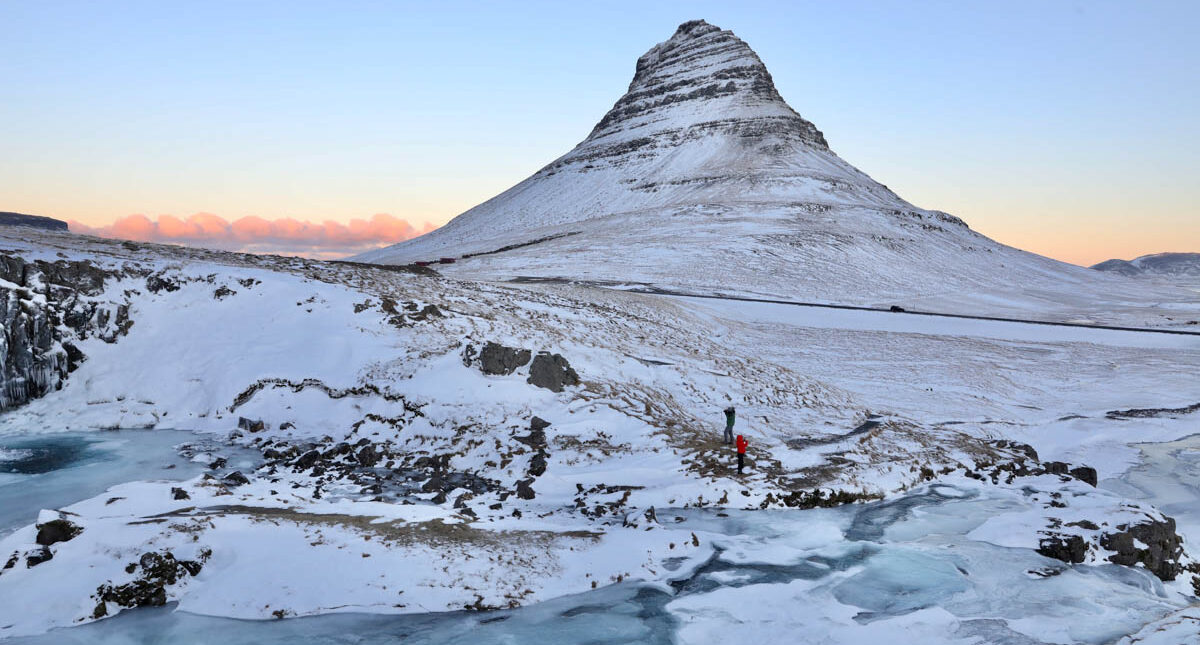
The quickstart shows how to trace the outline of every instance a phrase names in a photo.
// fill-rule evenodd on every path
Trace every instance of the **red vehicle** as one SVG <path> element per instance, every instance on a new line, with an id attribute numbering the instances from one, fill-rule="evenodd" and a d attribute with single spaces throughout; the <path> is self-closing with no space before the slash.
<path id="1" fill-rule="evenodd" d="M 416 261 L 413 263 L 417 266 L 425 267 L 430 265 L 433 262 L 425 261 Z"/>
<path id="2" fill-rule="evenodd" d="M 448 257 L 440 258 L 438 262 L 441 264 L 452 264 L 456 262 L 456 258 Z"/>

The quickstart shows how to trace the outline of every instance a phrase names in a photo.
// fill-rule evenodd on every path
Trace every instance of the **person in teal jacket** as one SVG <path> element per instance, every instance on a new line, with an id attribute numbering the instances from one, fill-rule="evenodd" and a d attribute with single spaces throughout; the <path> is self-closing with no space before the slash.
<path id="1" fill-rule="evenodd" d="M 724 443 L 729 444 L 733 444 L 733 430 L 736 415 L 734 406 L 730 406 L 724 410 L 726 420 L 726 424 L 724 432 Z"/>

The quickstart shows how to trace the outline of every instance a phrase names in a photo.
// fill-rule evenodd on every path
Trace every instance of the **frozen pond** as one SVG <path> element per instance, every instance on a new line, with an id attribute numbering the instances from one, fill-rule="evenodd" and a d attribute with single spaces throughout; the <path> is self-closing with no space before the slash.
<path id="1" fill-rule="evenodd" d="M 40 509 L 61 507 L 102 493 L 115 484 L 137 480 L 184 480 L 204 472 L 210 460 L 204 457 L 206 448 L 217 450 L 228 459 L 227 469 L 251 469 L 256 461 L 249 453 L 215 443 L 193 432 L 164 430 L 121 430 L 84 433 L 59 433 L 30 436 L 0 436 L 0 535 L 8 534 L 14 529 L 34 522 Z M 177 447 L 184 444 L 193 445 L 201 453 L 191 458 L 183 457 Z"/>
<path id="2" fill-rule="evenodd" d="M 127 611 L 115 618 L 35 637 L 8 639 L 5 643 L 197 644 L 350 643 L 698 643 L 755 639 L 772 642 L 806 633 L 807 642 L 1036 643 L 1107 643 L 1179 608 L 1179 601 L 1169 599 L 1160 582 L 1146 571 L 1111 565 L 1070 567 L 1026 549 L 1005 548 L 967 537 L 991 516 L 1020 509 L 1021 498 L 936 483 L 886 502 L 827 509 L 753 512 L 659 509 L 660 521 L 691 530 L 718 548 L 713 558 L 671 585 L 619 584 L 514 610 L 397 616 L 340 614 L 272 621 L 245 621 L 175 612 L 173 607 Z M 202 472 L 205 460 L 180 457 L 175 446 L 197 438 L 192 434 L 155 431 L 43 436 L 2 441 L 5 477 L 0 492 L 5 528 L 30 522 L 39 508 L 57 506 L 101 492 L 112 483 L 145 477 L 184 478 Z M 1189 445 L 1162 449 L 1191 465 Z"/>

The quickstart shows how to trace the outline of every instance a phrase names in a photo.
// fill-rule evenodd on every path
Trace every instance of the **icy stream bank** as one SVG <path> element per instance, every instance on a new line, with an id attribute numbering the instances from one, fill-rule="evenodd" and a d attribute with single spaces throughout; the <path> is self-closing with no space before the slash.
<path id="1" fill-rule="evenodd" d="M 1112 565 L 1070 567 L 1026 549 L 1001 547 L 968 535 L 991 518 L 1023 511 L 1028 504 L 1020 496 L 968 482 L 929 485 L 889 501 L 830 509 L 761 511 L 659 510 L 662 522 L 689 529 L 718 547 L 715 555 L 688 578 L 666 586 L 619 584 L 514 610 L 390 616 L 345 614 L 273 621 L 245 621 L 175 612 L 170 608 L 129 611 L 113 619 L 5 643 L 270 643 L 499 643 L 539 641 L 561 643 L 684 643 L 761 638 L 774 642 L 803 633 L 807 642 L 866 642 L 905 633 L 905 642 L 942 643 L 1107 643 L 1186 605 L 1147 571 Z"/>

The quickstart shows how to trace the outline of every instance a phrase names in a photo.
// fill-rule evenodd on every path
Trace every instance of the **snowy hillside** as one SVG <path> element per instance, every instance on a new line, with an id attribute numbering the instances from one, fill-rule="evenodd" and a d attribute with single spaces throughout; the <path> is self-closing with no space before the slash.
<path id="1" fill-rule="evenodd" d="M 456 280 L 431 271 L 252 256 L 110 241 L 52 232 L 4 236 L 0 230 L 0 254 L 22 261 L 21 282 L 0 285 L 20 316 L 40 315 L 52 326 L 46 343 L 22 350 L 67 367 L 50 389 L 0 417 L 0 460 L 16 469 L 0 477 L 0 496 L 18 522 L 0 529 L 0 593 L 22 601 L 0 605 L 0 638 L 108 618 L 125 608 L 174 602 L 189 615 L 272 618 L 347 612 L 406 614 L 517 607 L 578 593 L 620 598 L 630 583 L 678 624 L 678 640 L 701 643 L 733 623 L 720 607 L 785 597 L 817 607 L 815 628 L 841 641 L 916 620 L 927 634 L 1010 633 L 1100 643 L 1181 611 L 1191 602 L 1195 565 L 1179 536 L 1200 536 L 1200 514 L 1142 473 L 1137 442 L 1170 442 L 1191 434 L 1200 365 L 1200 339 L 1186 336 L 915 317 L 673 297 L 551 282 L 502 284 Z M 61 431 L 94 433 L 103 428 L 180 429 L 197 433 L 174 450 L 195 468 L 182 473 L 169 458 L 88 498 L 37 512 L 37 475 L 20 475 L 31 446 Z M 721 409 L 732 403 L 750 446 L 747 473 L 739 476 L 720 437 Z M 1019 609 L 1029 619 L 995 623 L 1015 608 L 1006 601 L 966 601 L 1014 585 L 1041 602 Z M 1092 606 L 1096 619 L 1076 629 L 1060 625 L 1049 599 Z M 801 626 L 750 614 L 761 634 L 779 634 Z M 914 585 L 907 605 L 879 587 Z M 753 514 L 759 509 L 790 509 L 801 516 Z M 849 510 L 799 511 L 856 502 Z"/>
<path id="2" fill-rule="evenodd" d="M 1144 325 L 1170 325 L 1169 314 L 1146 307 L 1157 300 L 1183 300 L 1187 295 L 1163 286 L 1153 289 L 1004 246 L 970 230 L 961 220 L 945 213 L 915 207 L 834 154 L 820 131 L 790 108 L 779 95 L 765 66 L 748 45 L 726 30 L 695 20 L 639 58 L 631 86 L 583 142 L 527 179 L 425 236 L 357 257 L 360 261 L 395 264 L 459 257 L 447 274 L 480 279 L 506 280 L 521 276 L 548 277 L 848 304 L 891 305 L 985 315 L 1017 315 L 1033 311 L 1052 318 Z M 1140 306 L 1102 310 L 1094 307 L 1098 296 Z"/>
<path id="3" fill-rule="evenodd" d="M 528 180 L 423 238 L 372 254 L 371 263 L 318 261 L 116 241 L 22 227 L 0 229 L 0 643 L 501 643 L 708 643 L 726 641 L 853 643 L 1194 643 L 1200 593 L 1200 437 L 1199 306 L 1192 291 L 1062 264 L 994 243 L 945 213 L 915 208 L 832 154 L 821 133 L 782 102 L 759 58 L 735 36 L 698 20 L 642 56 L 629 91 L 578 147 Z M 889 305 L 1076 322 L 1070 325 L 886 311 Z M 737 434 L 748 440 L 743 469 L 721 434 L 731 405 Z M 885 305 L 884 311 L 814 306 L 796 300 Z M 1097 321 L 1172 328 L 1102 328 Z M 458 261 L 422 267 L 408 262 L 445 257 Z"/>

